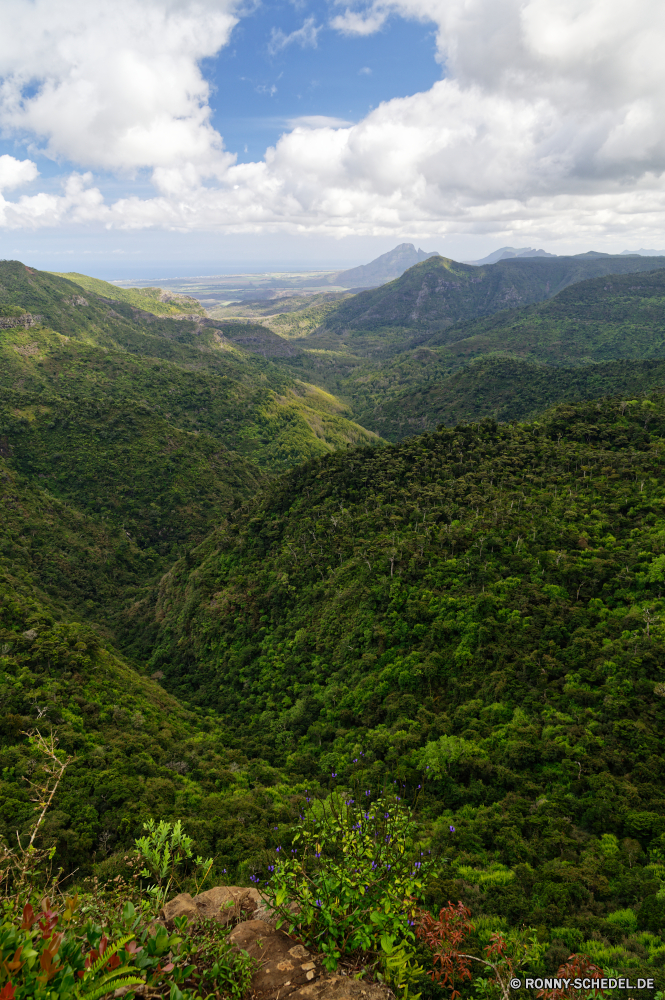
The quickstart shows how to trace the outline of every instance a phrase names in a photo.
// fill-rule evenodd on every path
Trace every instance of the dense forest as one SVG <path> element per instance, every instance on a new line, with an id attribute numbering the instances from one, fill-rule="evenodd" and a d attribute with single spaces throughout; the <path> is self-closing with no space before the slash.
<path id="1" fill-rule="evenodd" d="M 460 901 L 493 930 L 533 928 L 543 970 L 553 972 L 575 950 L 606 969 L 653 977 L 665 989 L 665 826 L 663 805 L 665 696 L 665 405 L 661 319 L 664 272 L 586 280 L 547 301 L 432 334 L 440 376 L 408 382 L 409 398 L 389 372 L 418 365 L 418 346 L 395 358 L 389 330 L 382 368 L 359 353 L 345 370 L 343 354 L 288 339 L 296 352 L 262 354 L 277 328 L 206 320 L 187 302 L 106 298 L 107 289 L 33 271 L 16 262 L 0 265 L 0 491 L 3 513 L 0 542 L 0 837 L 29 828 L 33 811 L 26 779 L 35 765 L 26 731 L 53 728 L 63 751 L 73 756 L 43 830 L 65 872 L 111 880 L 123 872 L 123 857 L 148 818 L 182 820 L 201 853 L 214 858 L 216 878 L 244 885 L 264 875 L 266 852 L 287 841 L 304 801 L 359 782 L 376 791 L 397 781 L 406 799 L 417 799 L 421 836 L 442 864 L 425 897 L 431 910 Z M 360 420 L 347 368 L 377 408 L 384 376 L 383 423 Z"/>

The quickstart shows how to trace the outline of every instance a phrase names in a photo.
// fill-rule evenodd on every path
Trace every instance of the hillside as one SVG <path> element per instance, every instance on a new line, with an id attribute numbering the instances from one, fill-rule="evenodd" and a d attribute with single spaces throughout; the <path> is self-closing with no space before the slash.
<path id="1" fill-rule="evenodd" d="M 492 927 L 534 926 L 550 971 L 576 949 L 608 968 L 661 977 L 665 951 L 664 763 L 665 701 L 665 394 L 643 389 L 663 382 L 662 328 L 663 272 L 586 281 L 543 303 L 431 334 L 419 347 L 383 360 L 301 346 L 257 324 L 175 319 L 86 291 L 84 306 L 68 279 L 0 264 L 0 387 L 0 699 L 0 835 L 27 825 L 31 809 L 24 780 L 31 766 L 24 733 L 36 725 L 55 725 L 64 751 L 76 754 L 48 822 L 60 864 L 111 879 L 121 870 L 123 853 L 147 816 L 183 818 L 201 853 L 214 855 L 218 875 L 247 885 L 306 797 L 326 793 L 334 780 L 351 787 L 355 768 L 368 788 L 400 779 L 408 796 L 424 784 L 419 821 L 433 849 L 449 860 L 427 899 L 432 908 L 460 899 Z M 465 415 L 540 416 L 532 424 L 462 423 L 387 446 L 348 419 L 349 408 L 311 378 L 316 366 L 348 387 L 392 438 Z M 569 401 L 544 414 L 543 407 L 563 397 Z M 611 398 L 569 402 L 609 391 Z"/>
<path id="2" fill-rule="evenodd" d="M 294 812 L 278 787 L 269 796 L 249 791 L 251 781 L 270 781 L 270 776 L 248 766 L 245 754 L 228 747 L 223 731 L 209 714 L 187 710 L 153 680 L 128 667 L 91 626 L 63 617 L 34 586 L 35 580 L 21 569 L 17 575 L 16 551 L 6 550 L 7 528 L 3 525 L 4 552 L 0 556 L 0 699 L 4 708 L 0 718 L 0 835 L 8 845 L 31 825 L 34 809 L 26 779 L 34 773 L 34 755 L 23 734 L 38 727 L 46 734 L 54 727 L 61 751 L 73 757 L 45 823 L 44 838 L 57 849 L 56 862 L 81 881 L 94 868 L 102 883 L 126 871 L 122 861 L 127 845 L 142 832 L 142 823 L 150 817 L 182 818 L 205 854 L 221 856 L 235 868 L 264 842 L 256 826 L 288 821 Z M 33 525 L 28 521 L 18 542 L 29 550 Z"/>
<path id="3" fill-rule="evenodd" d="M 418 357 L 424 362 L 425 351 L 415 352 L 410 373 L 414 388 L 400 390 L 396 380 L 408 381 L 406 366 L 395 364 L 394 369 L 381 375 L 384 387 L 393 374 L 395 392 L 385 391 L 386 402 L 374 402 L 379 397 L 378 386 L 371 383 L 372 395 L 363 411 L 360 390 L 356 400 L 358 419 L 389 441 L 396 442 L 418 433 L 435 430 L 439 424 L 453 426 L 461 421 L 492 418 L 500 422 L 538 418 L 548 408 L 559 403 L 574 403 L 606 395 L 629 399 L 654 389 L 665 389 L 665 360 L 621 361 L 579 365 L 574 367 L 552 366 L 507 356 L 481 357 L 459 368 L 454 368 L 439 359 L 416 369 Z"/>
<path id="4" fill-rule="evenodd" d="M 387 331 L 386 340 L 394 347 L 399 334 L 403 350 L 390 354 L 381 329 L 349 335 L 347 342 L 336 350 L 305 349 L 287 363 L 292 373 L 327 385 L 330 390 L 349 401 L 358 422 L 393 441 L 458 420 L 491 416 L 501 420 L 531 418 L 559 401 L 573 401 L 605 394 L 628 393 L 632 395 L 664 384 L 660 359 L 665 358 L 665 269 L 650 272 L 589 279 L 567 287 L 549 300 L 427 334 L 408 329 Z M 302 343 L 315 342 L 326 335 L 319 333 Z M 375 356 L 366 357 L 371 345 L 376 348 Z"/>
<path id="5" fill-rule="evenodd" d="M 570 286 L 549 301 L 506 315 L 499 315 L 472 325 L 467 324 L 462 330 L 439 333 L 428 340 L 428 346 L 444 346 L 447 354 L 457 362 L 475 355 L 501 350 L 556 364 L 584 363 L 590 361 L 604 361 L 622 358 L 639 359 L 663 356 L 665 348 L 665 269 L 638 275 L 617 275 L 589 280 Z"/>
<path id="6" fill-rule="evenodd" d="M 75 272 L 64 273 L 50 272 L 60 277 L 70 280 L 85 290 L 114 301 L 121 301 L 156 314 L 165 316 L 180 315 L 196 315 L 205 316 L 206 312 L 197 300 L 189 296 L 173 292 L 157 287 L 122 288 L 108 282 Z"/>
<path id="7" fill-rule="evenodd" d="M 187 432 L 204 432 L 220 441 L 226 450 L 234 451 L 269 471 L 278 471 L 306 457 L 363 439 L 369 441 L 373 436 L 350 421 L 348 406 L 271 364 L 267 358 L 295 352 L 286 341 L 262 326 L 242 324 L 216 325 L 213 321 L 160 317 L 122 302 L 111 303 L 91 293 L 83 305 L 72 282 L 41 272 L 34 272 L 15 262 L 0 263 L 0 349 L 4 358 L 2 377 L 6 387 L 20 390 L 23 407 L 46 402 L 45 391 L 67 400 L 75 420 L 78 398 L 101 407 L 99 420 L 106 420 L 105 407 L 130 404 L 145 408 L 159 421 L 166 421 Z M 34 411 L 35 427 L 52 423 L 45 411 Z M 95 434 L 94 428 L 84 425 L 85 434 Z"/>
<path id="8" fill-rule="evenodd" d="M 194 566 L 179 562 L 163 580 L 154 610 L 161 631 L 151 664 L 165 673 L 170 690 L 221 712 L 239 744 L 297 779 L 326 785 L 333 771 L 344 780 L 362 750 L 369 782 L 386 773 L 416 785 L 429 765 L 426 805 L 435 843 L 451 860 L 448 878 L 439 888 L 443 898 L 463 898 L 477 910 L 542 927 L 544 936 L 570 949 L 596 934 L 596 953 L 620 940 L 638 965 L 645 960 L 644 943 L 626 941 L 616 912 L 633 907 L 631 920 L 664 883 L 661 853 L 665 634 L 663 620 L 665 396 L 638 401 L 617 400 L 557 408 L 540 425 L 467 424 L 372 451 L 360 449 L 307 463 L 282 478 L 248 512 L 232 516 L 194 554 Z M 618 949 L 613 968 L 625 961 Z"/>

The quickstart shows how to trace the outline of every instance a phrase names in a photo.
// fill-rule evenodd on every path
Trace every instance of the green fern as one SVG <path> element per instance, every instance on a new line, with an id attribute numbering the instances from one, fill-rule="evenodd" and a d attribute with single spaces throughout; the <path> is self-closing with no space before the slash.
<path id="1" fill-rule="evenodd" d="M 131 985 L 143 985 L 144 979 L 130 966 L 124 965 L 112 970 L 105 974 L 99 982 L 90 984 L 93 989 L 86 989 L 86 982 L 95 978 L 113 956 L 127 944 L 135 935 L 129 934 L 119 939 L 109 946 L 87 971 L 83 983 L 77 988 L 76 997 L 85 998 L 85 1000 L 96 1000 L 112 990 Z M 120 976 L 129 976 L 126 980 L 118 981 Z"/>
<path id="2" fill-rule="evenodd" d="M 97 986 L 91 991 L 87 991 L 84 993 L 77 992 L 76 997 L 84 998 L 84 1000 L 98 1000 L 112 991 L 126 987 L 145 985 L 145 980 L 134 974 L 130 977 L 119 980 L 115 978 L 111 975 L 104 978 L 104 982 Z M 127 969 L 115 970 L 115 972 L 122 971 L 126 973 Z"/>

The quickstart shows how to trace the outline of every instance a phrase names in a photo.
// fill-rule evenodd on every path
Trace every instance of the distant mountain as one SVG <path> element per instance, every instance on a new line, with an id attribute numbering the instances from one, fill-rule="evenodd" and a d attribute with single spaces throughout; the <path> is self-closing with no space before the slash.
<path id="1" fill-rule="evenodd" d="M 329 278 L 330 283 L 350 288 L 359 287 L 363 288 L 381 285 L 399 277 L 407 270 L 416 264 L 429 258 L 441 256 L 436 252 L 426 252 L 421 249 L 416 250 L 415 246 L 410 243 L 403 243 L 369 263 L 337 273 Z"/>
<path id="2" fill-rule="evenodd" d="M 464 261 L 467 265 L 479 266 L 496 263 L 501 260 L 519 257 L 556 257 L 557 255 L 549 253 L 541 249 L 537 250 L 527 247 L 523 248 L 503 247 L 493 252 L 484 258 L 477 260 Z"/>
<path id="3" fill-rule="evenodd" d="M 632 251 L 628 250 L 624 250 L 618 255 L 623 256 L 629 255 L 632 256 L 638 255 L 639 256 L 665 256 L 665 250 L 646 249 L 642 248 L 642 249 Z"/>

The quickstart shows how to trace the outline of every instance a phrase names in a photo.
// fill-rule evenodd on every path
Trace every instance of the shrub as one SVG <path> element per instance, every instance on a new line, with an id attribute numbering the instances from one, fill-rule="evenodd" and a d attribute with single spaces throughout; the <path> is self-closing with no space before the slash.
<path id="1" fill-rule="evenodd" d="M 151 819 L 142 825 L 148 834 L 135 840 L 135 852 L 145 865 L 141 872 L 142 877 L 154 879 L 154 883 L 147 887 L 147 892 L 157 911 L 162 907 L 173 883 L 180 889 L 184 870 L 188 861 L 194 869 L 195 893 L 200 891 L 212 867 L 213 859 L 204 859 L 200 856 L 194 857 L 192 838 L 183 833 L 180 819 L 172 824 L 164 820 L 157 824 Z"/>
<path id="2" fill-rule="evenodd" d="M 171 1000 L 193 1000 L 211 994 L 239 1000 L 248 990 L 255 963 L 246 954 L 235 951 L 228 942 L 229 929 L 211 920 L 190 928 L 185 917 L 178 919 L 173 934 L 161 925 L 147 926 L 130 901 L 126 903 L 119 919 L 110 925 L 102 926 L 89 918 L 82 925 L 79 899 L 67 898 L 65 907 L 57 911 L 47 899 L 35 910 L 31 903 L 26 903 L 20 914 L 5 900 L 0 928 L 0 998 L 7 1000 L 97 1000 L 123 987 L 148 989 L 151 995 L 160 995 L 166 989 Z"/>
<path id="3" fill-rule="evenodd" d="M 418 848 L 417 827 L 412 810 L 397 795 L 372 798 L 369 790 L 350 798 L 339 791 L 307 807 L 293 833 L 291 854 L 278 847 L 268 870 L 271 876 L 264 889 L 269 902 L 279 916 L 279 925 L 288 924 L 290 934 L 297 925 L 304 942 L 322 953 L 324 966 L 332 971 L 343 958 L 358 967 L 373 968 L 399 988 L 406 988 L 411 978 L 421 972 L 415 960 L 414 914 L 416 906 L 438 862 Z"/>

